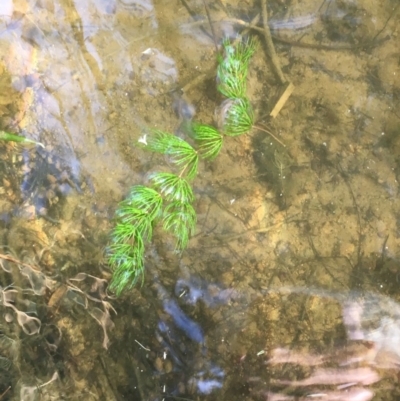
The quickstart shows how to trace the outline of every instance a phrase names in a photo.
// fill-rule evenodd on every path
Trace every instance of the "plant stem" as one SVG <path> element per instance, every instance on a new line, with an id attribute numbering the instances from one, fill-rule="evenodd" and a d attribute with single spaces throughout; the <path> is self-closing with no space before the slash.
<path id="1" fill-rule="evenodd" d="M 267 133 L 275 140 L 284 147 L 286 147 L 287 146 L 272 133 L 266 129 L 262 127 L 255 125 L 253 125 L 253 128 L 260 130 Z"/>

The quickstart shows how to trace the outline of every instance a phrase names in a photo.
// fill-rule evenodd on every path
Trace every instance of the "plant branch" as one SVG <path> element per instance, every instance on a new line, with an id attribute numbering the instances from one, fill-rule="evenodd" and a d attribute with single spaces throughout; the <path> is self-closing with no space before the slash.
<path id="1" fill-rule="evenodd" d="M 218 47 L 216 39 L 216 36 L 213 24 L 211 18 L 208 5 L 207 2 L 207 0 L 203 0 L 203 2 L 205 9 L 208 21 L 209 21 L 209 23 L 212 34 L 213 41 L 216 49 L 216 54 L 218 54 Z"/>
<path id="2" fill-rule="evenodd" d="M 376 34 L 374 39 L 357 44 L 337 44 L 333 45 L 313 43 L 302 42 L 295 40 L 286 39 L 279 36 L 271 35 L 272 40 L 280 43 L 295 47 L 323 50 L 331 51 L 354 50 L 362 48 L 368 48 L 375 47 L 390 39 L 387 37 L 380 39 L 375 39 L 377 35 Z M 237 18 L 230 18 L 225 20 L 217 21 L 213 21 L 214 24 L 217 23 L 229 22 L 243 27 L 247 29 L 254 30 L 261 33 L 265 33 L 264 28 L 257 25 L 258 20 L 254 19 L 250 22 L 245 21 Z M 193 23 L 190 23 L 190 25 L 201 25 L 208 22 L 205 20 L 200 20 Z"/>
<path id="3" fill-rule="evenodd" d="M 257 125 L 253 125 L 253 128 L 260 130 L 267 133 L 268 134 L 275 140 L 284 147 L 286 147 L 286 145 L 273 134 L 273 133 L 266 129 Z"/>
<path id="4" fill-rule="evenodd" d="M 281 84 L 283 84 L 287 81 L 282 72 L 280 65 L 279 60 L 274 47 L 270 30 L 268 23 L 267 0 L 261 0 L 262 5 L 262 9 L 263 31 L 267 49 L 268 56 L 270 57 L 273 67 L 274 71 L 278 78 Z"/>

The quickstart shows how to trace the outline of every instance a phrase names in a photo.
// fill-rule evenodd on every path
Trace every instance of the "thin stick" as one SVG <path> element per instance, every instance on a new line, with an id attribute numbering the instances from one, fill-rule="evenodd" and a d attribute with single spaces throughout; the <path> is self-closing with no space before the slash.
<path id="1" fill-rule="evenodd" d="M 0 396 L 0 400 L 6 395 L 11 388 L 11 386 L 9 386 Z"/>
<path id="2" fill-rule="evenodd" d="M 223 240 L 231 240 L 239 238 L 244 235 L 250 233 L 266 233 L 270 231 L 275 228 L 278 228 L 284 224 L 287 223 L 287 224 L 293 222 L 294 220 L 293 218 L 299 214 L 300 213 L 297 213 L 293 215 L 288 217 L 282 221 L 279 222 L 267 227 L 259 228 L 251 228 L 240 233 L 236 234 L 221 234 L 217 236 L 218 239 Z"/>
<path id="3" fill-rule="evenodd" d="M 387 37 L 380 39 L 375 39 L 357 44 L 351 45 L 344 44 L 340 45 L 334 45 L 316 44 L 287 39 L 271 34 L 273 41 L 279 42 L 290 46 L 297 47 L 331 51 L 354 50 L 362 48 L 370 48 L 375 47 L 390 39 Z M 223 23 L 230 22 L 230 23 L 242 26 L 245 28 L 257 31 L 257 32 L 264 33 L 264 28 L 257 26 L 253 21 L 249 23 L 240 19 L 230 18 L 229 19 L 218 21 L 213 21 L 213 23 Z M 191 23 L 184 25 L 186 26 L 192 26 L 201 25 L 209 22 L 206 20 L 201 20 Z"/>
<path id="4" fill-rule="evenodd" d="M 133 340 L 142 348 L 147 351 L 152 351 L 148 348 L 147 348 L 138 341 L 135 339 Z"/>
<path id="5" fill-rule="evenodd" d="M 295 87 L 294 87 L 293 83 L 290 82 L 274 107 L 270 114 L 271 118 L 275 118 L 286 103 L 288 99 L 292 93 Z"/>
<path id="6" fill-rule="evenodd" d="M 211 18 L 208 6 L 206 0 L 203 0 L 203 2 L 205 9 L 208 21 L 211 29 L 213 40 L 216 50 L 216 54 L 218 54 L 218 45 L 216 40 L 216 36 L 213 24 Z"/>
<path id="7" fill-rule="evenodd" d="M 251 26 L 257 26 L 260 20 L 260 14 L 257 14 L 251 21 L 249 24 L 249 26 L 245 31 L 241 33 L 241 37 L 242 36 L 247 34 L 250 29 L 251 31 Z M 237 41 L 241 40 L 240 39 L 239 36 L 236 40 Z"/>
<path id="8" fill-rule="evenodd" d="M 286 147 L 286 145 L 281 141 L 272 133 L 266 129 L 262 127 L 255 125 L 253 125 L 253 128 L 260 130 L 267 133 L 274 139 L 284 147 Z"/>
<path id="9" fill-rule="evenodd" d="M 281 84 L 283 84 L 287 81 L 284 76 L 280 67 L 279 60 L 276 53 L 273 43 L 271 34 L 268 23 L 267 0 L 262 0 L 262 14 L 265 42 L 266 40 L 267 51 L 272 63 L 274 71 L 278 78 Z"/>
<path id="10" fill-rule="evenodd" d="M 375 40 L 368 41 L 353 45 L 345 45 L 347 44 L 339 45 L 330 45 L 318 44 L 306 43 L 298 41 L 293 41 L 285 39 L 281 37 L 275 36 L 271 36 L 274 40 L 287 45 L 297 47 L 315 49 L 333 51 L 350 50 L 363 49 L 375 47 L 390 39 L 387 37 L 378 40 L 374 39 Z"/>

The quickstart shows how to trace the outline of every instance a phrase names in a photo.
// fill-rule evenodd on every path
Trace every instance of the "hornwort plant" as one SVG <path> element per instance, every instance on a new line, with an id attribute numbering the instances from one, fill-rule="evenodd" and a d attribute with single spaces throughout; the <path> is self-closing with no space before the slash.
<path id="1" fill-rule="evenodd" d="M 197 175 L 199 159 L 214 160 L 221 150 L 225 136 L 238 136 L 250 131 L 254 123 L 254 116 L 250 102 L 246 95 L 246 84 L 249 62 L 257 47 L 256 41 L 252 38 L 234 45 L 227 38 L 223 42 L 224 55 L 218 56 L 217 85 L 219 92 L 227 98 L 223 103 L 221 109 L 222 118 L 218 129 L 210 125 L 192 122 L 190 135 L 197 145 L 196 149 L 186 141 L 170 133 L 157 130 L 152 130 L 140 138 L 138 142 L 143 149 L 168 156 L 176 172 L 157 172 L 150 174 L 148 186 L 136 185 L 132 187 L 128 196 L 118 206 L 115 216 L 115 222 L 107 252 L 107 259 L 113 273 L 110 287 L 118 296 L 125 289 L 133 286 L 144 277 L 144 258 L 146 246 L 151 242 L 154 228 L 158 223 L 162 224 L 163 229 L 174 236 L 176 240 L 175 249 L 179 252 L 185 249 L 190 237 L 194 233 L 196 224 L 196 213 L 193 207 L 194 195 L 191 183 Z"/>

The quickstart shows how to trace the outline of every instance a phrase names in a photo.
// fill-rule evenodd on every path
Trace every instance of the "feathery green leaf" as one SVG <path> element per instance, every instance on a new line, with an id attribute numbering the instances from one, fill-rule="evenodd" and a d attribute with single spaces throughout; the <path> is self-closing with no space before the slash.
<path id="1" fill-rule="evenodd" d="M 231 44 L 229 39 L 224 39 L 222 45 L 223 45 L 225 56 L 219 58 L 219 64 L 217 70 L 217 78 L 218 82 L 217 89 L 225 96 L 229 98 L 240 98 L 246 96 L 246 81 L 248 70 L 249 60 L 256 50 L 257 44 L 255 40 L 253 38 L 241 42 L 236 45 Z"/>
<path id="2" fill-rule="evenodd" d="M 258 45 L 258 44 L 254 36 L 250 36 L 250 38 L 245 39 L 238 43 L 235 48 L 235 55 L 234 57 L 242 63 L 248 65 L 249 62 L 251 58 L 257 49 Z"/>
<path id="3" fill-rule="evenodd" d="M 193 202 L 194 198 L 193 190 L 186 180 L 183 178 L 171 173 L 155 173 L 150 176 L 150 180 L 153 184 L 155 188 L 159 190 L 165 197 L 167 201 L 172 202 L 177 201 L 187 203 Z"/>
<path id="4" fill-rule="evenodd" d="M 146 242 L 151 240 L 152 234 L 153 222 L 149 219 L 147 214 L 132 208 L 126 208 L 119 214 L 120 220 L 115 227 L 112 233 L 112 238 L 113 242 L 124 242 L 129 240 L 134 239 L 138 236 L 142 237 L 142 241 Z M 120 212 L 120 209 L 117 211 Z"/>
<path id="5" fill-rule="evenodd" d="M 162 205 L 162 197 L 158 192 L 151 188 L 141 185 L 137 185 L 132 187 L 127 199 L 121 203 L 122 207 L 127 208 L 132 207 L 141 210 L 147 214 L 149 219 L 153 220 L 160 217 Z"/>
<path id="6" fill-rule="evenodd" d="M 232 98 L 245 96 L 246 92 L 246 88 L 247 66 L 240 63 L 238 60 L 234 59 L 227 58 L 222 60 L 218 67 L 217 72 L 217 78 L 218 82 L 217 87 L 218 91 L 228 98 Z"/>
<path id="7" fill-rule="evenodd" d="M 151 242 L 154 221 L 161 216 L 162 198 L 160 194 L 153 189 L 140 185 L 132 187 L 128 198 L 120 203 L 116 212 L 116 216 L 117 222 L 111 234 L 111 243 L 108 249 L 108 261 L 113 272 L 113 277 L 109 287 L 119 295 L 125 286 L 132 287 L 137 281 L 139 277 L 143 278 L 145 243 Z"/>
<path id="8" fill-rule="evenodd" d="M 224 133 L 229 136 L 235 136 L 240 135 L 246 133 L 251 130 L 254 123 L 254 116 L 252 108 L 250 103 L 247 98 L 238 98 L 234 99 L 227 99 L 223 108 L 223 120 L 222 124 Z"/>
<path id="9" fill-rule="evenodd" d="M 114 237 L 113 241 L 108 250 L 108 262 L 113 272 L 112 279 L 110 285 L 110 289 L 119 295 L 125 287 L 133 287 L 141 276 L 143 280 L 144 262 L 144 255 L 145 247 L 143 239 L 132 224 L 133 229 L 128 237 L 121 238 L 117 240 L 118 234 Z M 118 223 L 114 231 L 114 232 L 119 231 L 124 232 L 124 226 L 127 224 Z"/>
<path id="10" fill-rule="evenodd" d="M 118 295 L 120 295 L 124 289 L 133 287 L 137 283 L 139 279 L 143 282 L 144 274 L 144 268 L 142 260 L 128 254 L 120 254 L 120 258 L 117 263 L 114 263 L 113 268 L 113 275 L 110 284 L 110 290 L 115 292 Z M 110 260 L 110 264 L 114 262 Z"/>
<path id="11" fill-rule="evenodd" d="M 198 155 L 195 149 L 186 141 L 172 134 L 157 130 L 153 130 L 151 134 L 146 139 L 146 144 L 143 145 L 144 148 L 154 152 L 165 154 L 171 158 L 173 163 L 174 163 L 181 168 L 189 179 L 193 179 L 197 173 L 198 163 Z"/>
<path id="12" fill-rule="evenodd" d="M 196 212 L 190 203 L 173 202 L 167 206 L 164 211 L 163 226 L 165 230 L 172 233 L 177 238 L 176 247 L 177 250 L 181 250 L 186 247 L 190 236 L 194 234 L 196 223 Z"/>
<path id="13" fill-rule="evenodd" d="M 218 155 L 222 147 L 223 141 L 223 137 L 213 126 L 203 124 L 193 123 L 192 128 L 193 136 L 196 141 L 199 145 L 199 152 L 203 158 L 212 160 Z"/>

